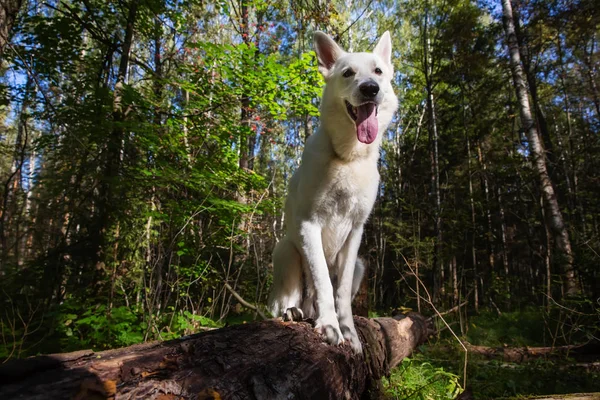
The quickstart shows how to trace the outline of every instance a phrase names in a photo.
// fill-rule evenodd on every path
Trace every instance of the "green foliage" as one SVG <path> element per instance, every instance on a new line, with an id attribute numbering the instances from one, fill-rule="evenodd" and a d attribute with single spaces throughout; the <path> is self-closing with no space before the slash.
<path id="1" fill-rule="evenodd" d="M 600 390 L 600 373 L 592 369 L 577 367 L 578 362 L 571 354 L 561 357 L 556 355 L 537 358 L 516 363 L 504 361 L 500 358 L 492 359 L 469 352 L 468 356 L 467 373 L 468 386 L 473 390 L 475 398 L 488 399 L 509 397 L 521 395 L 544 395 L 583 392 L 595 392 Z M 531 308 L 520 312 L 506 312 L 499 316 L 496 311 L 484 310 L 478 315 L 469 318 L 467 333 L 460 339 L 471 344 L 501 349 L 507 347 L 549 347 L 555 345 L 574 344 L 575 333 L 566 341 L 555 332 L 572 329 L 564 318 L 559 318 L 558 309 L 551 310 L 552 318 L 541 308 Z M 464 351 L 451 334 L 445 331 L 439 341 L 429 343 L 412 359 L 430 363 L 462 376 L 463 372 Z M 587 326 L 581 322 L 576 328 L 579 332 L 597 328 L 594 319 L 590 319 Z M 451 326 L 456 326 L 451 315 L 446 317 Z M 580 340 L 587 341 L 586 336 L 578 336 Z"/>
<path id="2" fill-rule="evenodd" d="M 157 315 L 148 316 L 142 309 L 137 310 L 124 306 L 109 309 L 102 305 L 89 307 L 80 315 L 68 311 L 77 311 L 81 309 L 74 304 L 64 304 L 61 308 L 57 333 L 60 343 L 60 350 L 65 351 L 86 348 L 91 348 L 97 350 L 128 346 L 142 342 L 149 337 L 155 337 L 165 340 L 171 339 L 197 332 L 201 327 L 210 328 L 217 328 L 221 325 L 207 317 L 200 315 L 195 315 L 188 311 L 180 311 L 174 314 L 166 313 L 161 316 Z"/>
<path id="3" fill-rule="evenodd" d="M 573 361 L 563 360 L 549 360 L 541 358 L 519 363 L 509 363 L 498 359 L 489 360 L 477 355 L 469 354 L 467 370 L 468 386 L 472 389 L 475 399 L 486 399 L 505 398 L 515 396 L 525 396 L 593 392 L 600 390 L 600 375 L 597 371 L 578 368 Z M 444 340 L 437 343 L 430 343 L 422 349 L 422 353 L 415 356 L 413 362 L 427 362 L 444 368 L 451 373 L 462 374 L 463 362 L 463 350 L 458 346 Z"/>
<path id="4" fill-rule="evenodd" d="M 224 280 L 241 282 L 236 288 L 253 301 L 264 301 L 270 278 L 268 268 L 257 268 L 272 250 L 275 233 L 265 231 L 281 207 L 285 180 L 280 171 L 293 166 L 272 161 L 290 150 L 281 126 L 319 115 L 315 101 L 322 87 L 313 52 L 279 52 L 269 29 L 281 16 L 257 2 L 249 5 L 255 21 L 257 13 L 268 19 L 257 31 L 260 37 L 251 41 L 223 28 L 223 21 L 231 17 L 223 4 L 207 9 L 199 2 L 174 3 L 155 1 L 138 5 L 132 24 L 127 24 L 129 3 L 91 1 L 84 5 L 68 1 L 28 10 L 22 19 L 8 64 L 18 79 L 9 82 L 13 105 L 29 118 L 30 135 L 24 148 L 33 161 L 30 183 L 16 196 L 10 194 L 10 215 L 13 219 L 5 232 L 8 236 L 35 223 L 41 229 L 29 229 L 29 237 L 16 245 L 17 251 L 1 251 L 4 303 L 12 307 L 10 316 L 2 315 L 3 355 L 18 356 L 88 347 L 105 348 L 127 345 L 146 340 L 176 337 L 225 319 L 235 304 L 222 289 Z M 18 149 L 20 127 L 13 123 L 6 142 L 0 139 L 0 151 L 11 159 Z M 124 59 L 123 48 L 128 29 L 133 29 L 132 58 Z M 122 89 L 117 87 L 117 77 L 125 61 L 127 76 Z M 0 172 L 3 179 L 10 174 L 10 161 Z M 241 165 L 244 157 L 254 162 L 254 169 Z M 26 200 L 30 211 L 23 211 Z"/>
<path id="5" fill-rule="evenodd" d="M 474 396 L 479 399 L 493 399 L 503 397 L 576 393 L 597 392 L 600 388 L 600 372 L 588 371 L 560 362 L 541 360 L 526 362 L 519 364 L 507 364 L 500 361 L 482 361 L 472 360 L 468 372 L 473 388 Z"/>
<path id="6" fill-rule="evenodd" d="M 572 300 L 567 303 L 569 308 L 555 303 L 550 309 L 529 307 L 521 311 L 505 312 L 500 315 L 493 311 L 487 310 L 469 318 L 466 336 L 468 342 L 475 345 L 498 346 L 557 346 L 588 342 L 597 336 L 599 329 L 598 325 L 599 315 L 597 311 L 588 300 Z"/>
<path id="7" fill-rule="evenodd" d="M 411 399 L 422 400 L 445 399 L 452 399 L 462 392 L 458 376 L 452 373 L 446 371 L 442 368 L 434 366 L 420 357 L 414 358 L 405 358 L 400 365 L 393 370 L 388 378 L 383 378 L 383 382 L 385 393 L 394 399 Z"/>
<path id="8" fill-rule="evenodd" d="M 511 346 L 542 346 L 548 344 L 548 332 L 552 331 L 553 326 L 547 326 L 546 321 L 544 319 L 543 309 L 530 309 L 518 312 L 506 312 L 499 315 L 492 311 L 487 311 L 483 312 L 479 315 L 471 317 L 468 322 L 469 326 L 467 333 L 468 342 L 475 345 L 484 345 L 493 347 L 506 345 Z"/>
<path id="9" fill-rule="evenodd" d="M 143 341 L 145 327 L 141 320 L 142 314 L 133 312 L 125 306 L 114 308 L 109 312 L 105 306 L 90 307 L 80 315 L 68 313 L 61 315 L 63 321 L 59 328 L 64 336 L 63 340 L 65 348 L 79 348 L 83 345 L 97 349 L 102 349 L 127 346 Z M 68 308 L 78 308 L 73 306 Z"/>
<path id="10" fill-rule="evenodd" d="M 597 155 L 600 150 L 598 94 L 594 92 L 598 57 L 597 26 L 592 2 L 513 1 L 521 13 L 523 58 L 529 58 L 529 86 L 538 88 L 537 126 L 546 115 L 551 177 L 572 238 L 578 277 L 584 289 L 580 297 L 562 300 L 564 272 L 543 219 L 547 217 L 519 118 L 504 47 L 501 18 L 486 3 L 469 0 L 420 0 L 331 2 L 324 4 L 247 1 L 247 16 L 230 3 L 139 1 L 136 16 L 128 23 L 131 1 L 46 1 L 23 10 L 0 71 L 0 359 L 87 348 L 104 349 L 157 339 L 169 339 L 230 323 L 251 322 L 257 315 L 238 304 L 223 285 L 229 282 L 249 303 L 264 305 L 271 282 L 271 250 L 284 233 L 283 210 L 287 182 L 297 167 L 305 140 L 316 130 L 322 81 L 311 44 L 312 31 L 319 28 L 339 37 L 341 44 L 359 51 L 372 49 L 377 37 L 388 28 L 393 36 L 394 89 L 400 99 L 399 110 L 383 141 L 380 162 L 381 184 L 377 204 L 366 226 L 361 255 L 367 259 L 369 292 L 374 310 L 417 309 L 416 288 L 428 287 L 440 311 L 468 299 L 462 320 L 447 317 L 470 343 L 492 346 L 560 345 L 584 342 L 598 336 L 598 279 L 600 198 Z M 473 358 L 467 372 L 478 398 L 533 393 L 597 390 L 597 373 L 583 374 L 561 360 L 511 365 Z M 461 391 L 462 355 L 446 330 L 439 346 L 433 344 L 402 364 L 386 382 L 388 394 L 396 398 L 450 398 Z M 432 172 L 434 123 L 438 134 L 442 241 L 438 242 Z M 129 60 L 123 50 L 129 28 L 133 38 Z M 428 108 L 427 93 L 431 90 L 436 114 Z M 119 74 L 126 71 L 123 88 L 117 87 Z M 423 314 L 431 312 L 421 299 Z"/>

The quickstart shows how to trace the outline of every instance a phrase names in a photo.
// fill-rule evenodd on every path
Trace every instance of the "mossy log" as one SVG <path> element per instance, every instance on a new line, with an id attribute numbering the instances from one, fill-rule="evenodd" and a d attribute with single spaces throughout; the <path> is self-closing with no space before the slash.
<path id="1" fill-rule="evenodd" d="M 379 379 L 424 341 L 430 332 L 426 321 L 420 314 L 411 314 L 397 318 L 354 318 L 363 346 L 363 354 L 355 355 L 348 345 L 332 346 L 325 343 L 308 322 L 295 323 L 272 320 L 228 327 L 188 336 L 172 341 L 147 343 L 124 348 L 100 352 L 86 351 L 37 357 L 9 362 L 0 367 L 0 399 L 196 399 L 355 399 L 366 398 Z"/>

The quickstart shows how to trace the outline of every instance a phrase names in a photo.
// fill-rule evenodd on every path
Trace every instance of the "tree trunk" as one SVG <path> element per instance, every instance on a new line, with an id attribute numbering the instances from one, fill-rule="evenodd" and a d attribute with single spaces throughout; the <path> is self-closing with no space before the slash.
<path id="1" fill-rule="evenodd" d="M 2 61 L 3 52 L 6 45 L 10 40 L 11 32 L 15 21 L 24 0 L 7 0 L 2 2 L 2 5 L 0 5 L 0 65 Z"/>
<path id="2" fill-rule="evenodd" d="M 14 248 L 13 253 L 18 264 L 19 262 L 18 252 L 19 248 L 19 234 L 6 228 L 11 225 L 11 219 L 18 220 L 17 210 L 18 198 L 18 192 L 22 185 L 22 175 L 29 144 L 30 143 L 28 124 L 30 103 L 35 95 L 33 89 L 33 78 L 29 75 L 26 80 L 24 96 L 18 118 L 17 127 L 17 135 L 15 139 L 13 154 L 13 160 L 8 178 L 3 182 L 2 191 L 2 202 L 0 206 L 0 261 L 4 261 L 9 257 L 10 250 Z M 19 228 L 19 223 L 15 223 L 15 228 Z"/>
<path id="3" fill-rule="evenodd" d="M 113 127 L 107 140 L 104 173 L 101 184 L 100 197 L 98 206 L 99 222 L 99 229 L 96 229 L 98 254 L 97 261 L 101 264 L 110 259 L 108 255 L 114 241 L 111 234 L 116 216 L 113 209 L 120 201 L 115 197 L 119 192 L 117 187 L 121 164 L 122 145 L 125 132 L 123 125 L 125 118 L 125 113 L 123 101 L 123 95 L 129 64 L 131 47 L 133 40 L 134 24 L 136 17 L 139 0 L 130 0 L 129 5 L 125 35 L 122 46 L 122 52 L 113 97 Z M 98 270 L 104 269 L 100 264 Z"/>
<path id="4" fill-rule="evenodd" d="M 485 197 L 485 209 L 488 232 L 487 233 L 486 238 L 488 249 L 489 273 L 496 273 L 495 264 L 496 257 L 495 248 L 495 240 L 494 227 L 492 219 L 490 191 L 490 183 L 488 177 L 487 161 L 483 157 L 483 152 L 481 147 L 481 143 L 477 143 L 477 152 L 478 158 L 482 171 L 482 184 Z M 483 296 L 483 289 L 482 291 L 482 298 Z"/>
<path id="5" fill-rule="evenodd" d="M 471 145 L 468 133 L 466 129 L 466 122 L 465 125 L 465 133 L 467 152 L 468 163 L 469 191 L 469 197 L 471 216 L 471 241 L 470 245 L 471 249 L 471 258 L 473 269 L 474 308 L 477 313 L 479 312 L 479 302 L 478 279 L 478 263 L 477 258 L 476 237 L 477 229 L 475 206 L 472 174 L 473 176 L 472 162 Z M 463 119 L 464 117 L 464 106 L 463 108 Z"/>
<path id="6" fill-rule="evenodd" d="M 591 355 L 592 357 L 597 354 L 598 348 L 598 343 L 590 343 L 586 345 L 572 345 L 549 347 L 492 347 L 468 344 L 466 344 L 468 351 L 472 354 L 476 354 L 481 355 L 489 359 L 501 359 L 505 362 L 518 363 L 540 358 L 549 359 L 556 359 L 568 357 L 576 359 L 589 360 Z"/>
<path id="7" fill-rule="evenodd" d="M 542 108 L 539 99 L 537 87 L 536 71 L 532 65 L 532 61 L 533 57 L 531 53 L 524 43 L 524 35 L 521 28 L 520 21 L 519 10 L 514 8 L 513 13 L 514 17 L 513 19 L 518 48 L 520 49 L 520 54 L 532 101 L 535 112 L 535 118 L 537 121 L 546 157 L 547 157 L 549 171 L 551 176 L 555 177 L 554 170 L 557 164 L 554 147 L 553 143 L 550 136 L 547 119 L 545 113 Z"/>
<path id="8" fill-rule="evenodd" d="M 502 249 L 501 247 L 503 265 L 504 269 L 505 286 L 505 290 L 507 294 L 511 294 L 511 290 L 512 286 L 511 281 L 511 277 L 509 269 L 509 263 L 507 238 L 506 227 L 506 219 L 504 206 L 501 188 L 498 185 L 497 192 L 497 196 L 499 209 Z M 507 308 L 510 310 L 511 303 L 510 296 L 507 299 Z"/>
<path id="9" fill-rule="evenodd" d="M 570 100 L 566 82 L 567 74 L 563 58 L 562 39 L 558 35 L 557 42 L 557 50 L 560 82 L 564 100 L 563 99 L 567 122 L 567 129 L 568 141 L 566 155 L 564 162 L 566 177 L 571 176 L 569 190 L 572 206 L 576 211 L 579 220 L 581 224 L 581 232 L 583 237 L 587 237 L 585 215 L 578 194 L 577 157 L 574 156 L 576 148 L 573 138 L 574 137 L 572 120 L 571 119 Z"/>
<path id="10" fill-rule="evenodd" d="M 596 84 L 595 73 L 595 69 L 594 64 L 592 60 L 592 55 L 594 54 L 595 40 L 594 35 L 592 38 L 590 52 L 587 51 L 587 45 L 584 45 L 584 61 L 586 65 L 587 69 L 587 74 L 590 86 L 592 90 L 592 97 L 598 119 L 600 120 L 600 96 L 598 88 Z"/>
<path id="11" fill-rule="evenodd" d="M 502 0 L 504 19 L 504 23 L 509 51 L 511 68 L 515 89 L 519 104 L 522 128 L 526 131 L 528 138 L 530 151 L 534 169 L 538 176 L 545 204 L 548 209 L 548 216 L 546 220 L 551 229 L 557 249 L 564 278 L 565 291 L 568 296 L 580 292 L 579 283 L 575 275 L 574 261 L 569 236 L 547 168 L 544 152 L 537 130 L 532 117 L 526 83 L 520 57 L 519 49 L 515 31 L 512 9 L 510 0 Z"/>
<path id="12" fill-rule="evenodd" d="M 355 323 L 364 348 L 363 354 L 355 355 L 349 346 L 328 346 L 308 323 L 286 323 L 276 320 L 240 325 L 188 336 L 168 342 L 155 342 L 97 353 L 89 351 L 44 356 L 11 362 L 0 368 L 0 398 L 41 399 L 197 399 L 338 399 L 362 399 L 376 381 L 386 374 L 427 337 L 428 331 L 426 320 L 418 314 L 410 314 L 399 320 L 388 318 L 368 319 L 355 316 Z"/>
<path id="13" fill-rule="evenodd" d="M 243 93 L 241 99 L 241 111 L 240 118 L 242 126 L 247 127 L 246 131 L 248 136 L 243 135 L 240 139 L 240 151 L 239 168 L 254 170 L 254 155 L 256 144 L 256 132 L 252 122 L 253 113 L 251 108 L 250 95 L 247 93 Z M 249 47 L 253 44 L 255 48 L 255 59 L 259 54 L 260 36 L 256 31 L 254 42 L 252 42 L 250 29 L 249 6 L 251 3 L 247 0 L 240 0 L 241 20 L 239 26 L 239 30 L 241 33 L 243 42 Z M 262 25 L 262 12 L 257 11 L 256 14 L 257 21 L 256 26 Z"/>
<path id="14" fill-rule="evenodd" d="M 444 286 L 442 254 L 442 242 L 443 238 L 441 214 L 441 205 L 439 163 L 438 138 L 438 130 L 436 118 L 435 103 L 433 92 L 434 83 L 432 79 L 434 69 L 433 60 L 430 60 L 430 45 L 429 28 L 430 20 L 428 6 L 427 2 L 425 10 L 423 36 L 424 51 L 423 62 L 423 69 L 425 74 L 427 97 L 426 103 L 429 116 L 430 146 L 431 170 L 431 187 L 434 200 L 434 227 L 436 240 L 433 258 L 434 274 L 434 298 L 439 299 L 444 297 Z"/>

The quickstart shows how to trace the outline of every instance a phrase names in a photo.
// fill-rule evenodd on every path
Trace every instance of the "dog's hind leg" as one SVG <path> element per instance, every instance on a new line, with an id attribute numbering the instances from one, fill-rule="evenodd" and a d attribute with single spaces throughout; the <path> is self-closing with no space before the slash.
<path id="1" fill-rule="evenodd" d="M 360 287 L 366 268 L 364 262 L 362 258 L 358 257 L 356 261 L 353 277 L 352 288 L 352 300 L 355 297 Z"/>
<path id="2" fill-rule="evenodd" d="M 269 299 L 269 309 L 274 317 L 284 316 L 282 317 L 287 320 L 303 320 L 304 314 L 301 309 L 303 298 L 303 278 L 302 263 L 300 254 L 293 243 L 285 237 L 276 246 L 273 253 L 273 281 L 271 293 Z"/>

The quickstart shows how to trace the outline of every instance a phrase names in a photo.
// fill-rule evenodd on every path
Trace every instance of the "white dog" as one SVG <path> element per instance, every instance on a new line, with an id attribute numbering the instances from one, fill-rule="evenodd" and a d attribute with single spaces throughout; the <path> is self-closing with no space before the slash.
<path id="1" fill-rule="evenodd" d="M 339 344 L 348 340 L 356 353 L 362 349 L 353 321 L 351 302 L 359 287 L 364 271 L 362 261 L 357 257 L 364 225 L 375 202 L 379 181 L 377 165 L 381 140 L 397 107 L 397 99 L 390 84 L 393 76 L 390 33 L 385 32 L 372 53 L 346 53 L 328 35 L 316 31 L 314 39 L 320 70 L 326 81 L 321 104 L 320 128 L 307 141 L 300 166 L 291 179 L 285 210 L 287 234 L 276 246 L 273 253 L 274 275 L 273 287 L 269 302 L 273 315 L 289 319 L 314 318 L 317 330 L 324 334 L 330 344 Z"/>

